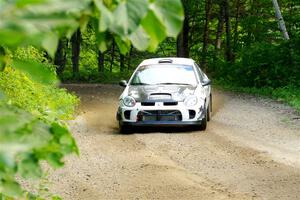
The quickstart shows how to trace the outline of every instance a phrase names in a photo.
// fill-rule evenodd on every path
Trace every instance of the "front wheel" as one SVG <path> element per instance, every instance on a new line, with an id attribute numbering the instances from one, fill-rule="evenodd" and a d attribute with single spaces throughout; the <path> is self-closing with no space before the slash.
<path id="1" fill-rule="evenodd" d="M 207 121 L 209 122 L 211 119 L 211 104 L 209 104 L 207 110 L 206 109 L 207 115 Z"/>
<path id="2" fill-rule="evenodd" d="M 204 118 L 203 118 L 199 127 L 200 130 L 202 131 L 206 130 L 207 126 L 208 116 L 209 110 L 208 109 L 210 108 L 207 108 L 205 114 Z"/>
<path id="3" fill-rule="evenodd" d="M 119 123 L 119 132 L 122 134 L 131 134 L 132 132 L 132 128 L 129 127 L 131 126 L 121 125 L 121 123 Z"/>

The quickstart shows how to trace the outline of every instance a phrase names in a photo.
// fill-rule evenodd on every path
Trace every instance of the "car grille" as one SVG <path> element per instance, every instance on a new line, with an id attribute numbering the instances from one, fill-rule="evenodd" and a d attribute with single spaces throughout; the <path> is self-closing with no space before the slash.
<path id="1" fill-rule="evenodd" d="M 164 102 L 164 106 L 174 106 L 178 105 L 178 102 Z"/>
<path id="2" fill-rule="evenodd" d="M 141 105 L 144 106 L 155 106 L 155 102 L 141 102 Z"/>
<path id="3" fill-rule="evenodd" d="M 124 112 L 124 115 L 125 119 L 129 120 L 130 118 L 131 112 L 132 111 L 128 110 Z"/>
<path id="4" fill-rule="evenodd" d="M 180 111 L 176 110 L 143 110 L 145 111 L 140 111 L 138 114 L 138 121 L 182 121 L 182 115 Z"/>
<path id="5" fill-rule="evenodd" d="M 178 105 L 178 102 L 168 101 L 170 102 L 163 102 L 163 105 L 166 106 L 174 106 Z M 155 102 L 141 102 L 141 105 L 144 106 L 155 106 Z"/>
<path id="6" fill-rule="evenodd" d="M 189 110 L 189 119 L 194 119 L 196 115 L 196 111 L 194 110 Z"/>

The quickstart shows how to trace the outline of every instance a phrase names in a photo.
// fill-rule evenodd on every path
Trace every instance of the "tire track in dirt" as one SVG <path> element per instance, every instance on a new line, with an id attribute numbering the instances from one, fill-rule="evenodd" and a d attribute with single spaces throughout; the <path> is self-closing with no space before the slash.
<path id="1" fill-rule="evenodd" d="M 173 130 L 166 132 L 139 133 L 130 135 L 119 135 L 115 115 L 118 98 L 122 88 L 111 85 L 72 85 L 67 87 L 78 94 L 82 99 L 81 111 L 77 119 L 70 123 L 81 152 L 80 158 L 74 157 L 68 157 L 66 167 L 54 173 L 51 178 L 54 183 L 50 190 L 61 195 L 66 199 L 190 199 L 300 199 L 300 164 L 298 166 L 300 134 L 299 122 L 295 120 L 288 125 L 282 122 L 282 118 L 293 118 L 290 109 L 279 104 L 265 100 L 214 91 L 214 109 L 213 118 L 205 132 L 186 130 L 185 132 Z"/>

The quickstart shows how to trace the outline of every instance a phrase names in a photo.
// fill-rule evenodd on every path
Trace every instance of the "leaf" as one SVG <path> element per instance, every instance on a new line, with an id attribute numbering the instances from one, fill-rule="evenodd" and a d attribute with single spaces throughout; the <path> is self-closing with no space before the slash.
<path id="1" fill-rule="evenodd" d="M 87 28 L 90 18 L 90 14 L 91 13 L 87 12 L 83 14 L 82 14 L 79 21 L 80 28 L 81 32 L 85 32 Z"/>
<path id="2" fill-rule="evenodd" d="M 176 37 L 179 32 L 180 32 L 182 27 L 182 23 L 184 19 L 184 13 L 182 4 L 180 0 L 156 0 L 151 4 L 150 8 L 161 22 L 161 23 L 165 25 L 167 32 L 168 36 L 175 37 Z"/>
<path id="3" fill-rule="evenodd" d="M 20 70 L 25 73 L 29 76 L 34 80 L 40 83 L 47 84 L 52 84 L 57 83 L 57 79 L 55 74 L 45 65 L 44 64 L 33 61 L 27 60 L 27 61 L 15 59 L 13 62 L 12 66 L 17 69 Z"/>
<path id="4" fill-rule="evenodd" d="M 113 13 L 113 19 L 114 17 L 113 25 L 111 28 L 112 31 L 122 37 L 125 36 L 129 35 L 135 31 L 138 27 L 140 23 L 140 22 L 146 14 L 148 9 L 149 4 L 147 0 L 128 0 L 124 1 L 121 1 L 116 8 Z"/>
<path id="5" fill-rule="evenodd" d="M 42 171 L 37 159 L 31 154 L 32 155 L 26 155 L 18 164 L 18 171 L 23 178 L 40 178 L 42 174 Z"/>
<path id="6" fill-rule="evenodd" d="M 56 123 L 53 123 L 50 130 L 55 136 L 59 138 L 60 137 L 66 134 L 70 134 L 69 133 L 68 129 L 67 129 L 64 127 L 55 122 Z"/>
<path id="7" fill-rule="evenodd" d="M 53 195 L 52 200 L 64 200 L 60 197 L 58 196 L 54 196 Z"/>
<path id="8" fill-rule="evenodd" d="M 156 16 L 152 10 L 150 10 L 147 15 L 142 21 L 141 24 L 144 29 L 146 32 L 150 37 L 150 44 L 149 49 L 150 51 L 154 51 L 157 47 L 159 44 L 159 43 L 163 41 L 167 35 L 165 26 L 161 23 L 161 22 Z"/>
<path id="9" fill-rule="evenodd" d="M 4 27 L 0 27 L 0 44 L 1 44 L 5 45 L 9 47 L 16 48 L 16 46 L 23 44 L 26 38 L 25 30 L 24 32 L 10 29 L 5 29 Z"/>
<path id="10" fill-rule="evenodd" d="M 2 114 L 1 112 L 0 123 L 0 129 L 1 133 L 3 133 L 7 134 L 12 132 L 18 129 L 20 127 L 18 126 L 23 126 L 24 124 L 24 122 L 20 122 L 20 120 L 16 117 L 18 116 L 8 116 L 2 117 L 3 112 Z M 0 109 L 1 111 L 3 110 L 1 109 Z"/>
<path id="11" fill-rule="evenodd" d="M 32 120 L 32 117 L 27 113 L 23 112 L 19 112 L 19 110 L 18 109 L 14 109 L 11 107 L 6 105 L 4 106 L 0 106 L 0 114 L 1 112 L 0 119 L 0 138 L 2 142 L 4 140 L 2 139 L 1 138 L 2 134 L 9 134 L 11 137 L 11 133 L 16 131 L 16 130 L 21 128 L 26 125 L 26 124 Z"/>
<path id="12" fill-rule="evenodd" d="M 45 49 L 52 58 L 54 58 L 55 54 L 56 51 L 58 46 L 59 38 L 56 33 L 50 33 L 46 35 L 45 34 L 45 38 L 42 43 L 43 48 Z"/>
<path id="13" fill-rule="evenodd" d="M 57 123 L 53 123 L 51 128 L 50 130 L 54 135 L 54 136 L 59 142 L 61 150 L 60 153 L 64 154 L 68 154 L 74 152 L 78 155 L 79 155 L 79 151 L 75 141 L 68 129 L 65 127 L 64 127 Z"/>
<path id="14" fill-rule="evenodd" d="M 95 4 L 98 9 L 100 13 L 99 22 L 98 28 L 99 32 L 103 32 L 107 30 L 111 25 L 113 21 L 113 16 L 110 10 L 103 4 L 102 0 L 94 0 Z"/>
<path id="15" fill-rule="evenodd" d="M 96 39 L 98 46 L 98 48 L 102 53 L 106 51 L 107 50 L 107 46 L 106 41 L 107 40 L 106 37 L 106 33 L 102 32 L 101 33 L 97 32 L 96 35 Z"/>
<path id="16" fill-rule="evenodd" d="M 59 168 L 65 165 L 64 164 L 61 160 L 63 157 L 63 155 L 61 154 L 55 153 L 51 153 L 47 155 L 46 159 L 50 165 L 54 168 Z"/>
<path id="17" fill-rule="evenodd" d="M 4 47 L 0 46 L 0 72 L 3 71 L 6 65 L 6 49 L 5 51 Z"/>
<path id="18" fill-rule="evenodd" d="M 130 39 L 134 47 L 141 51 L 146 50 L 149 46 L 150 39 L 146 32 L 145 31 L 142 27 L 139 27 L 136 31 L 129 36 Z"/>
<path id="19" fill-rule="evenodd" d="M 10 152 L 6 153 L 8 152 L 3 152 L 3 154 L 0 150 L 0 166 L 2 165 L 3 167 L 3 165 L 10 168 L 14 168 L 16 165 L 16 164 L 13 153 Z M 0 177 L 1 175 L 1 169 L 0 171 Z"/>
<path id="20" fill-rule="evenodd" d="M 9 180 L 2 180 L 0 183 L 0 193 L 2 193 L 7 196 L 12 197 L 22 197 L 20 196 L 24 193 L 23 192 L 20 186 L 17 182 Z"/>
<path id="21" fill-rule="evenodd" d="M 4 100 L 5 98 L 5 97 L 4 93 L 0 90 L 0 101 Z"/>
<path id="22" fill-rule="evenodd" d="M 30 5 L 44 3 L 48 1 L 46 0 L 18 0 L 15 2 L 17 7 L 22 7 Z"/>
<path id="23" fill-rule="evenodd" d="M 126 41 L 122 40 L 119 36 L 115 36 L 114 38 L 118 47 L 119 47 L 121 54 L 125 55 L 126 54 L 129 52 L 130 48 L 130 41 Z"/>

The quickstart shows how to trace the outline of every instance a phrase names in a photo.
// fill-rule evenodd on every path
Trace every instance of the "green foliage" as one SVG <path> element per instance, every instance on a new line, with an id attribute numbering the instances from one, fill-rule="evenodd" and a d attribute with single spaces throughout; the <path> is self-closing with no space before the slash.
<path id="1" fill-rule="evenodd" d="M 107 45 L 104 40 L 108 38 L 105 37 L 105 30 L 115 35 L 114 38 L 122 54 L 126 54 L 130 49 L 130 43 L 139 50 L 149 50 L 154 51 L 160 42 L 168 36 L 175 38 L 181 29 L 183 18 L 183 9 L 180 0 L 164 1 L 166 0 L 129 0 L 117 2 L 112 1 L 103 3 L 99 0 L 94 0 L 95 7 L 97 11 L 95 14 L 98 18 L 98 29 L 96 33 L 98 37 L 98 43 L 101 51 L 105 51 L 107 49 Z"/>
<path id="2" fill-rule="evenodd" d="M 267 87 L 258 88 L 252 87 L 242 87 L 233 83 L 230 83 L 222 81 L 217 81 L 217 80 L 213 83 L 219 88 L 224 89 L 230 91 L 241 93 L 245 93 L 258 96 L 263 96 L 268 97 L 274 99 L 278 101 L 284 102 L 288 104 L 294 108 L 300 113 L 300 90 L 298 87 L 292 86 L 287 86 L 274 89 L 275 88 Z"/>
<path id="3" fill-rule="evenodd" d="M 90 19 L 94 18 L 98 23 L 97 35 L 102 37 L 98 37 L 98 43 L 101 50 L 105 50 L 107 37 L 103 37 L 106 32 L 113 34 L 118 45 L 124 54 L 130 50 L 130 43 L 140 50 L 147 50 L 150 46 L 150 38 L 157 38 L 160 34 L 160 40 L 168 36 L 175 37 L 180 31 L 183 18 L 183 11 L 180 0 L 165 1 L 163 0 L 141 0 L 109 1 L 93 0 L 67 0 L 63 1 L 55 0 L 44 0 L 42 1 L 22 3 L 21 6 L 17 3 L 13 2 L 5 2 L 2 9 L 6 12 L 0 12 L 0 18 L 5 20 L 0 23 L 0 44 L 13 49 L 20 46 L 29 44 L 44 48 L 52 58 L 58 45 L 59 36 L 66 35 L 70 37 L 73 32 L 79 27 L 85 29 Z M 153 29 L 145 29 L 143 25 L 152 23 Z M 149 12 L 152 17 L 147 18 Z M 150 50 L 154 50 L 153 44 Z M 18 11 L 18 15 L 13 14 Z M 158 24 L 159 28 L 155 29 Z"/>
<path id="4" fill-rule="evenodd" d="M 39 163 L 43 160 L 47 161 L 53 168 L 61 167 L 63 164 L 62 157 L 73 152 L 79 153 L 74 140 L 70 133 L 61 120 L 71 119 L 74 113 L 76 104 L 78 103 L 78 98 L 68 93 L 63 89 L 59 89 L 49 85 L 45 85 L 37 83 L 30 79 L 24 74 L 7 66 L 4 71 L 0 72 L 0 88 L 4 93 L 7 98 L 0 100 L 0 144 L 0 193 L 6 196 L 13 197 L 17 197 L 22 196 L 23 192 L 20 185 L 15 179 L 15 175 L 18 174 L 25 179 L 30 178 L 40 178 L 43 172 Z"/>
<path id="5" fill-rule="evenodd" d="M 75 106 L 78 104 L 78 100 L 76 96 L 67 93 L 65 89 L 59 89 L 52 86 L 40 84 L 33 81 L 26 76 L 22 73 L 9 67 L 8 67 L 2 72 L 0 72 L 0 90 L 2 90 L 10 100 L 10 103 L 19 107 L 33 114 L 37 117 L 52 122 L 56 120 L 64 120 L 71 119 L 73 115 L 75 110 Z"/>
<path id="6" fill-rule="evenodd" d="M 74 77 L 70 71 L 65 71 L 61 76 L 62 81 L 66 82 L 67 83 L 98 83 L 111 84 L 115 84 L 119 82 L 121 80 L 129 80 L 130 77 L 132 73 L 132 70 L 126 70 L 121 73 L 118 71 L 114 71 L 111 73 L 107 71 L 100 75 L 99 74 L 97 70 L 98 69 L 87 69 L 83 68 L 78 75 L 79 76 Z"/>
<path id="7" fill-rule="evenodd" d="M 300 40 L 298 39 L 282 43 L 278 45 L 266 43 L 256 43 L 246 50 L 241 53 L 241 57 L 234 63 L 227 63 L 221 60 L 213 60 L 210 70 L 213 76 L 218 79 L 228 82 L 232 82 L 235 84 L 245 87 L 254 87 L 258 88 L 265 87 L 269 87 L 273 88 L 284 87 L 288 85 L 292 85 L 296 87 L 300 87 L 300 49 L 298 48 L 300 45 Z"/>
<path id="8" fill-rule="evenodd" d="M 24 178 L 39 178 L 43 174 L 39 163 L 45 159 L 52 167 L 61 167 L 63 157 L 69 153 L 78 152 L 75 142 L 62 120 L 71 118 L 74 111 L 74 105 L 78 102 L 77 98 L 63 90 L 55 88 L 57 81 L 53 67 L 47 62 L 53 58 L 59 43 L 59 39 L 63 37 L 70 38 L 79 27 L 83 32 L 87 27 L 90 21 L 98 24 L 95 34 L 96 47 L 103 52 L 110 43 L 113 38 L 121 51 L 125 55 L 130 49 L 131 44 L 140 50 L 154 50 L 161 41 L 168 36 L 175 36 L 179 33 L 183 19 L 183 13 L 180 0 L 165 1 L 161 0 L 126 0 L 122 1 L 96 0 L 19 0 L 17 1 L 0 1 L 0 95 L 2 99 L 0 103 L 0 199 L 18 198 L 25 195 L 15 177 L 18 173 Z M 145 29 L 143 25 L 152 23 L 153 29 Z M 41 199 L 37 197 L 29 194 L 29 199 Z M 1 90 L 5 93 L 7 99 L 3 99 Z M 47 56 L 39 51 L 43 49 L 47 52 Z M 146 18 L 151 11 L 152 17 Z M 47 60 L 43 57 L 52 57 Z M 60 199 L 58 196 L 52 199 Z"/>
<path id="9" fill-rule="evenodd" d="M 78 152 L 78 150 L 74 140 L 67 128 L 55 122 L 50 125 L 42 122 L 28 113 L 15 107 L 2 103 L 0 106 L 1 113 L 0 120 L 0 139 L 1 143 L 0 150 L 0 193 L 10 197 L 17 197 L 21 196 L 23 192 L 19 184 L 15 179 L 15 175 L 18 173 L 24 178 L 39 178 L 42 174 L 42 170 L 40 164 L 41 160 L 46 160 L 50 165 L 56 168 L 63 165 L 62 158 L 66 155 L 73 152 Z"/>

